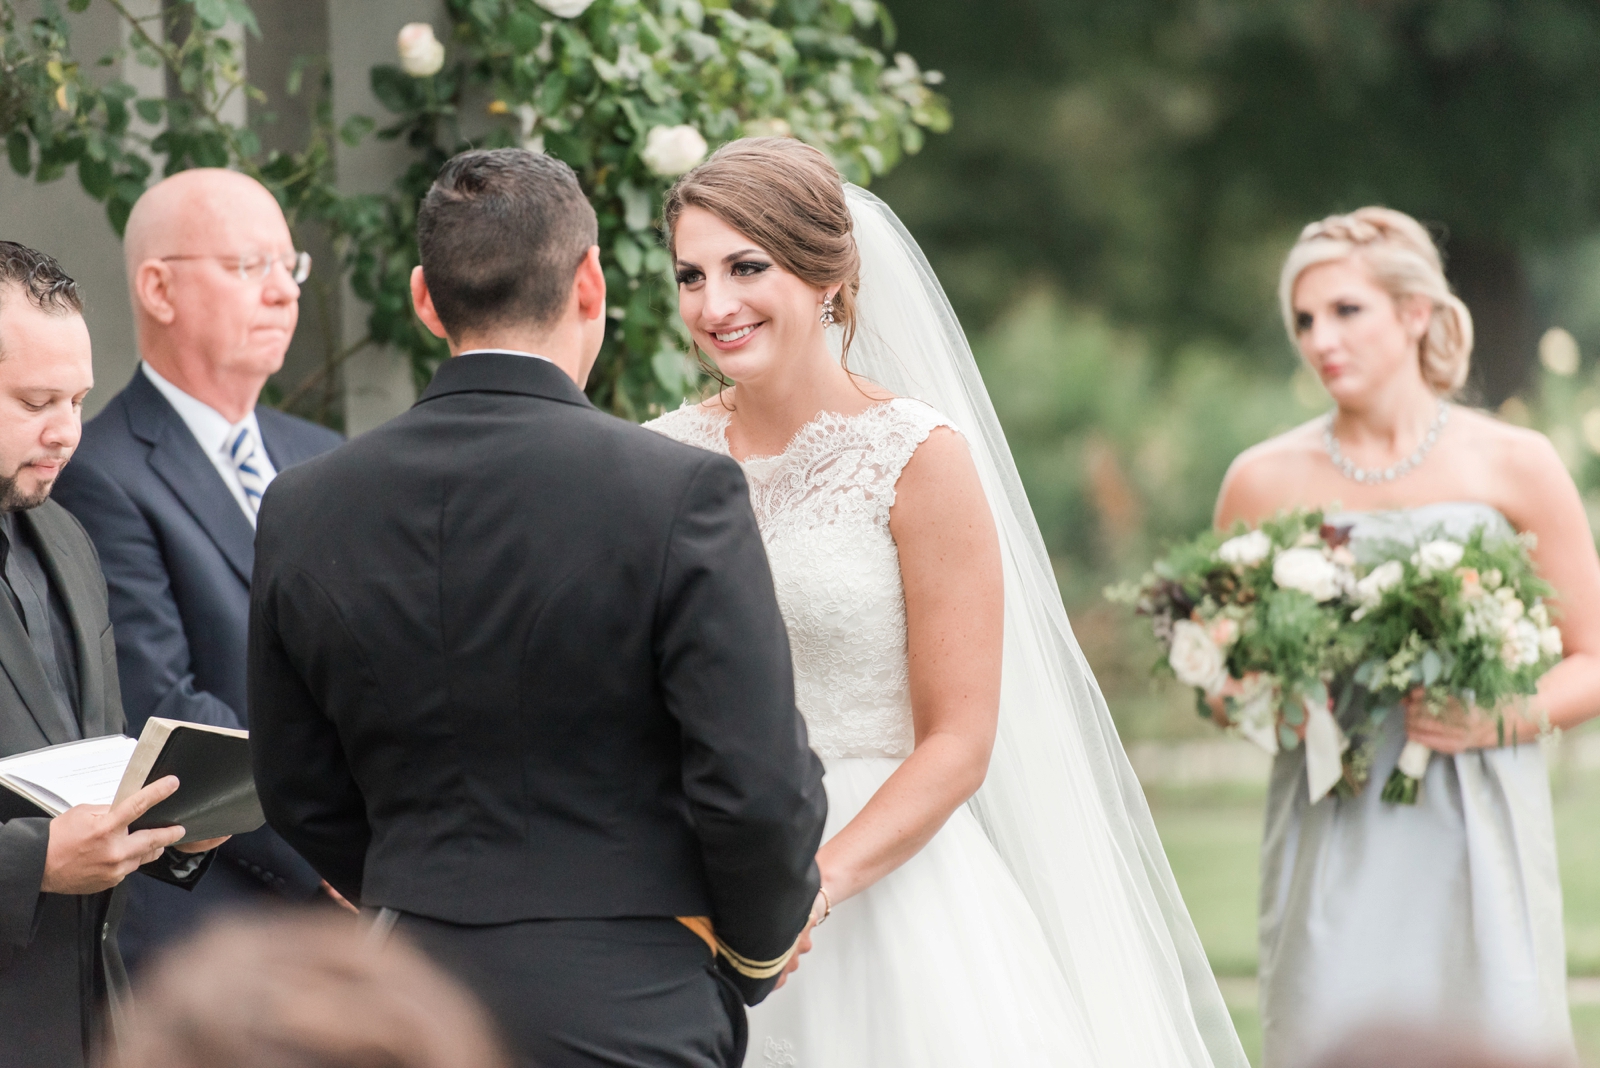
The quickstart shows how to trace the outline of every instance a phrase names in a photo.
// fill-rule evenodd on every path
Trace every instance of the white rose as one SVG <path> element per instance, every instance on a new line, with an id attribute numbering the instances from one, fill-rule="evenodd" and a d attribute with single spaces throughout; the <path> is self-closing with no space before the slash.
<path id="1" fill-rule="evenodd" d="M 673 177 L 686 173 L 704 159 L 709 147 L 698 130 L 688 124 L 668 127 L 658 126 L 649 129 L 641 156 L 646 165 L 655 173 L 664 177 Z"/>
<path id="2" fill-rule="evenodd" d="M 1168 661 L 1180 681 L 1202 689 L 1208 694 L 1215 694 L 1228 679 L 1224 655 L 1201 625 L 1189 620 L 1179 620 L 1173 624 L 1173 639 Z"/>
<path id="3" fill-rule="evenodd" d="M 1217 556 L 1224 563 L 1238 567 L 1250 567 L 1259 564 L 1271 553 L 1273 545 L 1269 536 L 1261 530 L 1253 530 L 1245 534 L 1234 537 L 1223 543 L 1217 550 Z"/>
<path id="4" fill-rule="evenodd" d="M 401 68 L 410 76 L 419 78 L 433 76 L 443 67 L 445 54 L 444 46 L 436 39 L 432 25 L 422 22 L 407 23 L 398 33 L 397 44 Z"/>
<path id="5" fill-rule="evenodd" d="M 592 4 L 594 0 L 535 0 L 536 5 L 557 17 L 569 19 L 579 16 Z"/>
<path id="6" fill-rule="evenodd" d="M 1507 624 L 1505 628 L 1501 656 L 1508 667 L 1530 666 L 1536 663 L 1540 657 L 1541 634 L 1531 622 L 1525 619 L 1518 619 Z"/>
<path id="7" fill-rule="evenodd" d="M 1542 656 L 1552 659 L 1560 659 L 1564 652 L 1562 635 L 1559 629 L 1555 627 L 1544 627 L 1539 632 L 1539 650 Z"/>
<path id="8" fill-rule="evenodd" d="M 1294 548 L 1278 553 L 1273 566 L 1273 581 L 1281 588 L 1292 589 L 1307 593 L 1320 603 L 1331 600 L 1341 594 L 1341 572 L 1322 550 L 1311 548 Z"/>
<path id="9" fill-rule="evenodd" d="M 1355 587 L 1355 599 L 1360 606 L 1355 612 L 1355 619 L 1360 619 L 1382 603 L 1384 594 L 1396 587 L 1405 576 L 1405 570 L 1398 560 L 1387 560 L 1375 567 L 1364 579 L 1357 580 Z"/>
<path id="10" fill-rule="evenodd" d="M 1412 562 L 1427 576 L 1453 569 L 1461 560 L 1464 554 L 1464 547 L 1456 542 L 1445 540 L 1435 540 L 1423 544 L 1412 558 Z"/>
<path id="11" fill-rule="evenodd" d="M 1378 565 L 1372 572 L 1355 583 L 1354 592 L 1356 600 L 1367 609 L 1375 608 L 1382 600 L 1384 594 L 1399 584 L 1404 574 L 1403 566 L 1397 561 L 1391 560 Z"/>

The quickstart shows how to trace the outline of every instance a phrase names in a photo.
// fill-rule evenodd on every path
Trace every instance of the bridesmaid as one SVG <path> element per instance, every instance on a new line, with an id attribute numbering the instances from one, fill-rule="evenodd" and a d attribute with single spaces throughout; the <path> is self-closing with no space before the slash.
<path id="1" fill-rule="evenodd" d="M 1266 1068 L 1291 1066 L 1376 1019 L 1471 1029 L 1509 1052 L 1572 1054 L 1559 881 L 1546 764 L 1538 742 L 1500 746 L 1493 716 L 1461 712 L 1441 721 L 1407 705 L 1385 716 L 1372 775 L 1360 796 L 1308 802 L 1303 748 L 1278 755 L 1272 770 L 1262 854 L 1260 905 L 1260 994 Z M 1570 729 L 1600 712 L 1600 562 L 1579 493 L 1545 437 L 1448 401 L 1466 379 L 1473 335 L 1469 311 L 1447 286 L 1438 251 L 1424 228 L 1402 212 L 1370 207 L 1306 226 L 1282 270 L 1279 297 L 1289 333 L 1335 403 L 1333 412 L 1240 454 L 1224 480 L 1214 518 L 1221 529 L 1296 507 L 1345 508 L 1337 522 L 1354 524 L 1354 549 L 1443 530 L 1458 538 L 1483 525 L 1504 536 L 1523 530 L 1537 535 L 1536 564 L 1555 589 L 1566 658 L 1544 678 L 1530 707 L 1505 708 L 1506 738 L 1533 739 L 1541 724 Z M 1388 805 L 1378 796 L 1408 735 L 1435 750 L 1416 806 Z"/>

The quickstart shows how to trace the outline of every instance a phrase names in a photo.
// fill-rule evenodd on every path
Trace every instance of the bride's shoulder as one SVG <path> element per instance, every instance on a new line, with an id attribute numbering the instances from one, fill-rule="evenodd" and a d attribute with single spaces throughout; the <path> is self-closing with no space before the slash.
<path id="1" fill-rule="evenodd" d="M 723 451 L 718 447 L 723 437 L 723 428 L 726 421 L 727 409 L 721 405 L 721 395 L 699 403 L 685 400 L 679 408 L 667 412 L 642 424 L 645 428 L 678 441 L 714 451 Z"/>
<path id="2" fill-rule="evenodd" d="M 1216 508 L 1216 519 L 1220 525 L 1229 526 L 1238 518 L 1250 520 L 1277 512 L 1285 503 L 1282 499 L 1285 487 L 1299 485 L 1304 474 L 1326 458 L 1322 441 L 1323 418 L 1319 417 L 1244 450 L 1232 461 L 1223 480 Z"/>

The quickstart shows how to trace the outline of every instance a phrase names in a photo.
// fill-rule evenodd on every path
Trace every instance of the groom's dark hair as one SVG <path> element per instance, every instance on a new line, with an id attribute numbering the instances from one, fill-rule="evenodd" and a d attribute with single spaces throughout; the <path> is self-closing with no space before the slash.
<path id="1" fill-rule="evenodd" d="M 570 166 L 559 160 L 520 148 L 461 152 L 445 164 L 419 207 L 417 229 L 422 271 L 438 317 L 451 337 L 510 324 L 552 325 L 569 297 L 577 267 L 598 236 L 596 215 Z"/>

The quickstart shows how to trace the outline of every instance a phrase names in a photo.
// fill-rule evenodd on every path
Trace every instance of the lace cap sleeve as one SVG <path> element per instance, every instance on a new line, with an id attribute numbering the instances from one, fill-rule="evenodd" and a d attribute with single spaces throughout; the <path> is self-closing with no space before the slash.
<path id="1" fill-rule="evenodd" d="M 898 479 L 920 445 L 936 428 L 944 427 L 961 432 L 948 418 L 926 403 L 902 396 L 883 406 L 884 417 L 873 439 L 874 464 L 880 475 L 879 484 L 880 521 L 887 524 L 890 510 L 895 502 Z"/>
<path id="2" fill-rule="evenodd" d="M 723 429 L 724 420 L 707 411 L 699 404 L 686 400 L 681 407 L 642 424 L 645 428 L 682 443 L 726 455 L 726 438 Z"/>

